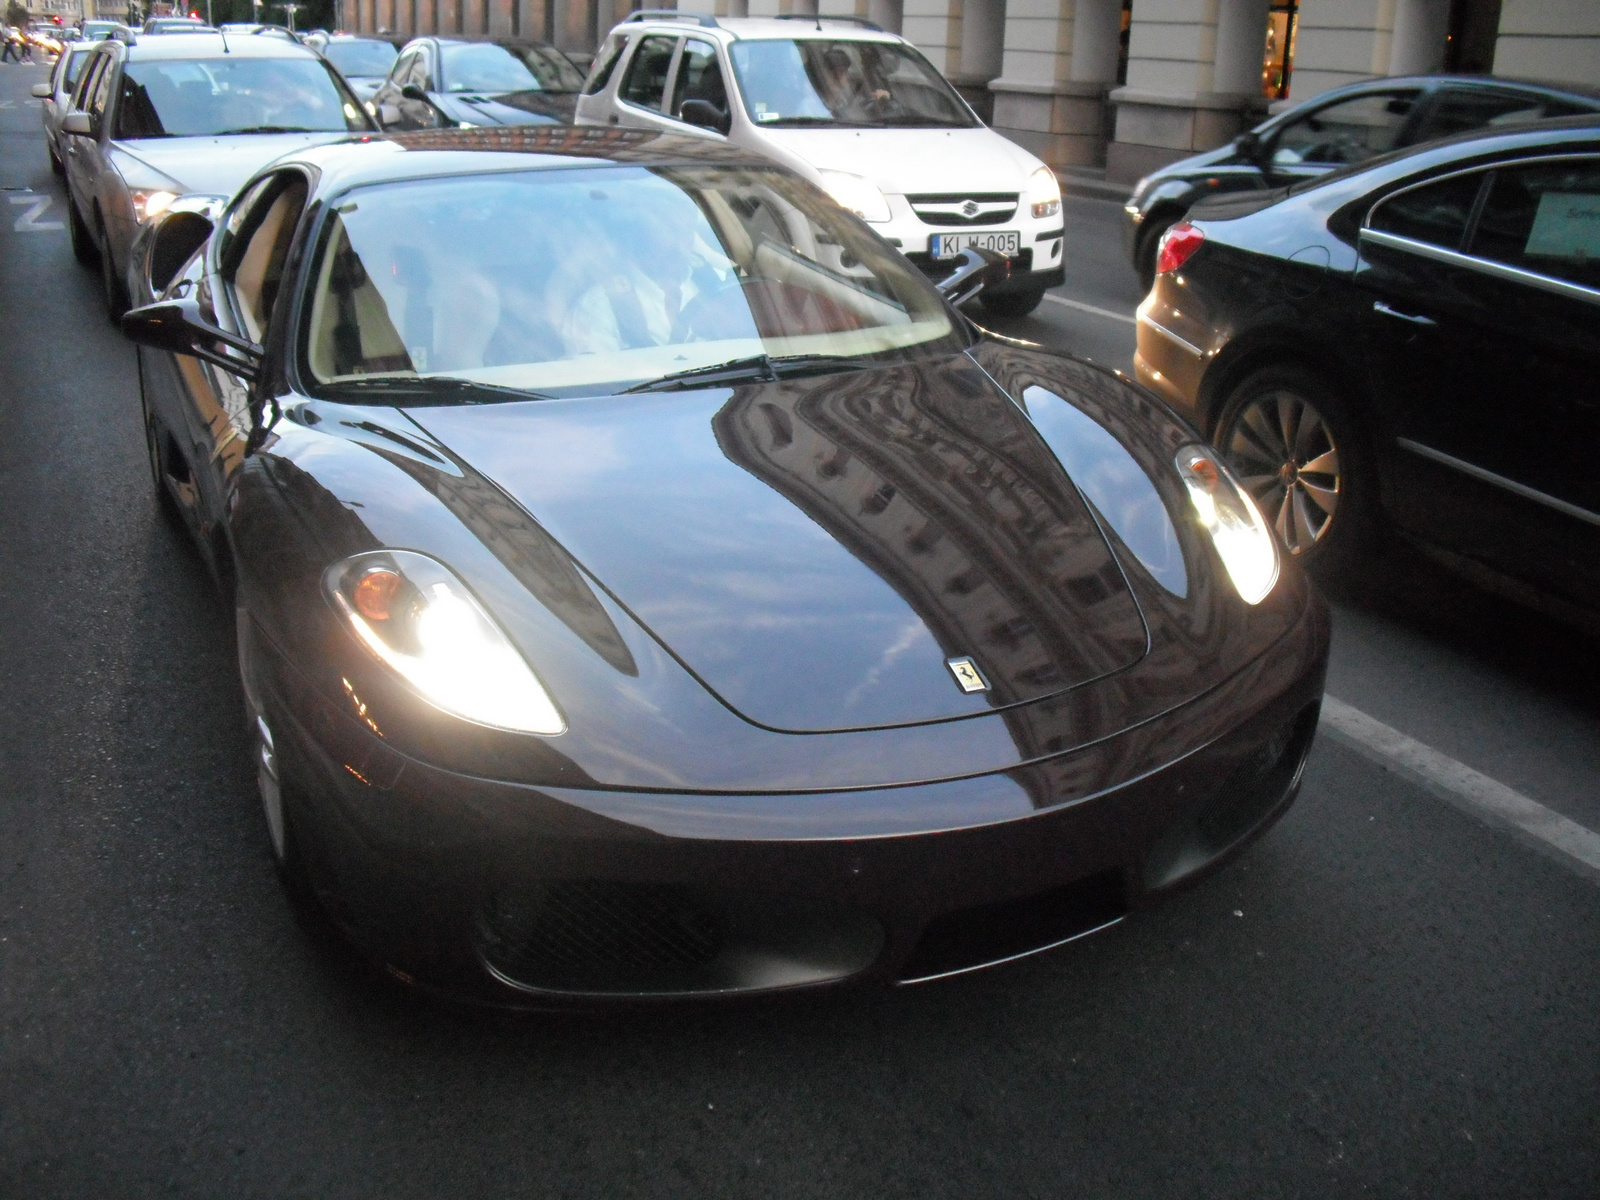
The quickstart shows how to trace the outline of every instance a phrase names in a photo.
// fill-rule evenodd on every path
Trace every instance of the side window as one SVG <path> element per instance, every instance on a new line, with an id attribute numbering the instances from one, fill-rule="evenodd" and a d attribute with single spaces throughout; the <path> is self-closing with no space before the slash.
<path id="1" fill-rule="evenodd" d="M 89 94 L 87 109 L 97 128 L 107 106 L 113 81 L 120 74 L 115 63 L 108 56 L 104 66 L 99 73 Z"/>
<path id="2" fill-rule="evenodd" d="M 418 53 L 412 67 L 411 74 L 407 82 L 414 83 L 425 91 L 434 92 L 442 90 L 436 71 L 430 67 L 431 55 L 424 49 Z"/>
<path id="3" fill-rule="evenodd" d="M 389 74 L 389 81 L 396 87 L 402 87 L 410 81 L 410 73 L 418 56 L 417 52 L 413 51 L 400 57 L 393 66 Z"/>
<path id="4" fill-rule="evenodd" d="M 1274 140 L 1272 161 L 1277 165 L 1322 164 L 1334 166 L 1357 163 L 1394 148 L 1418 97 L 1416 90 L 1366 94 L 1320 108 L 1284 126 Z"/>
<path id="5" fill-rule="evenodd" d="M 107 60 L 107 55 L 94 56 L 88 70 L 83 73 L 74 91 L 72 106 L 73 110 L 84 110 L 92 93 L 99 74 Z"/>
<path id="6" fill-rule="evenodd" d="M 1404 191 L 1381 202 L 1373 212 L 1369 222 L 1370 228 L 1452 250 L 1460 249 L 1477 197 L 1487 176 L 1487 172 L 1473 172 Z"/>
<path id="7" fill-rule="evenodd" d="M 1478 88 L 1474 89 L 1446 89 L 1439 94 L 1416 140 L 1421 141 L 1436 139 L 1488 126 L 1535 120 L 1563 113 L 1547 111 L 1552 107 L 1560 109 L 1571 106 L 1550 105 L 1540 96 Z"/>
<path id="8" fill-rule="evenodd" d="M 680 115 L 683 101 L 687 99 L 700 99 L 708 102 L 724 112 L 728 112 L 728 101 L 715 46 L 708 42 L 695 37 L 685 41 L 674 86 L 669 112 L 674 118 Z"/>
<path id="9" fill-rule="evenodd" d="M 666 81 L 677 39 L 664 36 L 651 36 L 643 39 L 632 57 L 627 75 L 619 91 L 619 98 L 654 111 L 661 111 Z"/>
<path id="10" fill-rule="evenodd" d="M 261 342 L 277 298 L 291 240 L 307 194 L 305 179 L 293 172 L 286 172 L 256 185 L 250 206 L 243 206 L 237 230 L 225 249 L 224 278 L 230 286 L 244 334 L 254 341 Z"/>
<path id="11" fill-rule="evenodd" d="M 603 49 L 597 59 L 598 66 L 582 90 L 582 95 L 595 95 L 605 89 L 627 44 L 626 38 L 616 37 Z"/>
<path id="12" fill-rule="evenodd" d="M 1471 254 L 1600 291 L 1600 156 L 1500 168 L 1496 171 L 1473 234 Z"/>

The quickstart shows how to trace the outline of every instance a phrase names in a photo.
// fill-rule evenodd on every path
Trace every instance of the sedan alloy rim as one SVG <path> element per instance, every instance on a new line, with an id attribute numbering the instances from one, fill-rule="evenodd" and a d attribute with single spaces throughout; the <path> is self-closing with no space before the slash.
<path id="1" fill-rule="evenodd" d="M 1222 450 L 1291 555 L 1304 553 L 1327 535 L 1338 506 L 1341 483 L 1338 448 L 1323 416 L 1302 397 L 1281 388 L 1253 398 L 1243 405 L 1224 434 Z"/>

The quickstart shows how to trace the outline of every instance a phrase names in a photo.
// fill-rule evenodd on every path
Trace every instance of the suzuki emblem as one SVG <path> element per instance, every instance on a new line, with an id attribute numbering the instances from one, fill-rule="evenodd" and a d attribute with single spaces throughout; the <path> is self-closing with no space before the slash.
<path id="1" fill-rule="evenodd" d="M 990 686 L 977 667 L 973 659 L 969 657 L 948 658 L 946 664 L 962 691 L 966 693 L 986 692 Z"/>
<path id="2" fill-rule="evenodd" d="M 979 211 L 979 205 L 974 201 L 969 199 L 961 205 L 961 211 L 963 215 L 970 219 L 976 215 Z"/>

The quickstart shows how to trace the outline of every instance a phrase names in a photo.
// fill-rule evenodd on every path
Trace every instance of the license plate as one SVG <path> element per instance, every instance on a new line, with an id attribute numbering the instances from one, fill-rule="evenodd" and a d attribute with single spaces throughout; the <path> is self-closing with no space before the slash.
<path id="1" fill-rule="evenodd" d="M 957 233 L 932 235 L 930 239 L 930 253 L 934 259 L 954 259 L 969 247 L 992 250 L 1008 257 L 1016 257 L 1020 249 L 1020 235 L 1018 231 L 993 231 L 977 233 Z"/>

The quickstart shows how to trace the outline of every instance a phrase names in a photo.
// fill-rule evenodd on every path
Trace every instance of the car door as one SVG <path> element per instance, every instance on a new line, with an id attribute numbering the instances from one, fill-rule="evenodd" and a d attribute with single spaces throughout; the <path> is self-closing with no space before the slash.
<path id="1" fill-rule="evenodd" d="M 682 39 L 676 36 L 648 35 L 639 40 L 625 67 L 625 73 L 618 89 L 613 123 L 632 128 L 679 131 L 683 127 L 667 115 L 667 88 Z"/>
<path id="2" fill-rule="evenodd" d="M 607 94 L 617 67 L 627 48 L 627 38 L 614 32 L 604 44 L 595 59 L 595 65 L 583 87 L 575 108 L 575 124 L 605 124 L 611 114 L 611 102 Z"/>
<path id="3" fill-rule="evenodd" d="M 1360 162 L 1404 144 L 1421 96 L 1420 88 L 1399 88 L 1365 93 L 1313 109 L 1280 126 L 1267 138 L 1261 154 L 1262 168 L 1270 186 L 1279 186 L 1326 173 L 1340 167 Z"/>
<path id="4" fill-rule="evenodd" d="M 91 160 L 87 147 L 92 140 L 92 135 L 65 135 L 62 153 L 70 201 L 76 203 L 79 213 L 87 221 L 91 215 L 92 184 L 88 171 Z M 109 61 L 109 55 L 102 53 L 94 56 L 88 70 L 84 72 L 76 89 L 71 104 L 71 111 L 87 111 L 90 100 Z"/>
<path id="5" fill-rule="evenodd" d="M 114 88 L 120 77 L 120 57 L 109 55 L 86 97 L 86 110 L 90 118 L 91 134 L 80 139 L 77 156 L 81 182 L 79 192 L 80 211 L 89 225 L 103 253 L 107 251 L 109 242 L 104 234 L 112 218 L 108 210 L 115 188 L 122 181 L 111 166 L 109 150 L 111 135 L 110 107 Z"/>
<path id="6" fill-rule="evenodd" d="M 398 127 L 400 112 L 400 90 L 410 73 L 418 51 L 413 48 L 403 52 L 391 67 L 389 74 L 375 91 L 369 102 L 381 126 L 386 129 Z"/>
<path id="7" fill-rule="evenodd" d="M 1399 192 L 1374 208 L 1362 230 L 1359 282 L 1374 295 L 1368 338 L 1379 387 L 1396 424 L 1393 511 L 1401 523 L 1427 539 L 1590 608 L 1600 583 L 1600 473 L 1593 467 L 1600 431 L 1600 193 L 1600 155 L 1522 159 Z"/>

